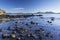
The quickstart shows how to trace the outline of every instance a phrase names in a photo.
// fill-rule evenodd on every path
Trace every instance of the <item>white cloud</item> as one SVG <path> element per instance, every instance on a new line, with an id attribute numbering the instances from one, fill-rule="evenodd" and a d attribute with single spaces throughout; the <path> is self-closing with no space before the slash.
<path id="1" fill-rule="evenodd" d="M 23 10 L 25 8 L 13 8 L 13 10 Z"/>
<path id="2" fill-rule="evenodd" d="M 24 8 L 12 8 L 11 11 L 11 13 L 23 13 L 24 12 Z"/>

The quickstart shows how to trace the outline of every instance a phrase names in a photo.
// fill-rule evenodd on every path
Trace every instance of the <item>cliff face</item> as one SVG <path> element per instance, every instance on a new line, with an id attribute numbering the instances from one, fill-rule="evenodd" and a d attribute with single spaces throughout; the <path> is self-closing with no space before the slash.
<path id="1" fill-rule="evenodd" d="M 2 15 L 6 13 L 5 11 L 0 9 L 0 15 Z"/>

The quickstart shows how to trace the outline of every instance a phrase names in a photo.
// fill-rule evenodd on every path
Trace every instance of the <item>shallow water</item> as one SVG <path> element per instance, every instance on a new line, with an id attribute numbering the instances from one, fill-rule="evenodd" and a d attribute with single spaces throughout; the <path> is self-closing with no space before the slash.
<path id="1" fill-rule="evenodd" d="M 31 31 L 28 31 L 32 33 L 35 32 L 32 30 L 38 30 L 36 29 L 43 28 L 45 31 L 44 35 L 45 34 L 48 32 L 52 32 L 53 36 L 53 38 L 46 38 L 43 40 L 60 40 L 60 35 L 59 37 L 60 31 L 60 21 L 59 17 L 60 19 L 60 14 L 41 14 L 44 16 L 35 16 L 24 18 L 17 18 L 10 20 L 12 21 L 0 23 L 0 28 L 3 29 L 4 32 L 7 32 L 7 29 L 10 25 L 11 28 L 15 27 L 15 22 L 16 20 L 18 22 L 17 26 L 20 27 L 22 27 Z M 34 21 L 32 22 L 36 23 L 38 24 L 31 25 L 31 23 L 29 22 Z M 54 21 L 51 20 L 50 17 L 54 17 Z M 46 21 L 49 21 L 53 23 L 49 23 Z M 24 25 L 27 23 L 28 23 L 28 26 Z M 31 29 L 28 27 L 32 26 L 32 28 Z M 42 17 L 42 18 L 41 19 L 41 17 Z M 44 37 L 44 36 L 43 35 L 43 37 Z M 27 38 L 27 40 L 28 40 L 28 39 Z"/>

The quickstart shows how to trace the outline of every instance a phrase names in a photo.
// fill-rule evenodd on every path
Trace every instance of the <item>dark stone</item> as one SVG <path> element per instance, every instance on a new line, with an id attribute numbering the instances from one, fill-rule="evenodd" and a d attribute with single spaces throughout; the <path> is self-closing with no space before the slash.
<path id="1" fill-rule="evenodd" d="M 2 29 L 0 29 L 0 32 L 2 32 Z"/>

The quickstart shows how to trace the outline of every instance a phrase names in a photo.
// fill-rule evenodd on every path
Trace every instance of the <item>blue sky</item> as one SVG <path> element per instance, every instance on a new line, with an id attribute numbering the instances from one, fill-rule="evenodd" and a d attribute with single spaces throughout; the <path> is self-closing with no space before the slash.
<path id="1" fill-rule="evenodd" d="M 0 8 L 8 12 L 14 12 L 12 13 L 17 12 L 36 12 L 43 11 L 41 12 L 49 11 L 56 12 L 60 12 L 60 0 L 0 0 Z"/>

